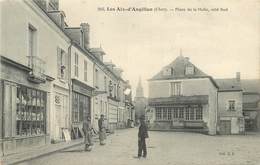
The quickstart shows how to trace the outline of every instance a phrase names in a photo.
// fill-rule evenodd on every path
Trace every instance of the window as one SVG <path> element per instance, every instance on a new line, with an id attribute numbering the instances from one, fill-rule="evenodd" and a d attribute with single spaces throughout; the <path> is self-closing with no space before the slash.
<path id="1" fill-rule="evenodd" d="M 169 76 L 174 74 L 174 72 L 173 68 L 167 67 L 165 69 L 164 67 L 163 74 L 165 76 Z"/>
<path id="2" fill-rule="evenodd" d="M 84 81 L 88 81 L 88 64 L 86 60 L 84 60 Z"/>
<path id="3" fill-rule="evenodd" d="M 99 87 L 98 82 L 99 84 L 99 78 L 97 77 L 99 77 L 98 73 L 99 75 L 98 70 L 99 69 L 95 69 L 95 87 L 98 88 Z"/>
<path id="4" fill-rule="evenodd" d="M 228 103 L 228 110 L 235 110 L 235 101 L 233 100 L 229 100 Z"/>
<path id="5" fill-rule="evenodd" d="M 176 96 L 181 95 L 181 82 L 172 82 L 171 85 L 171 95 Z"/>
<path id="6" fill-rule="evenodd" d="M 189 118 L 190 114 L 189 116 L 190 112 L 189 114 L 189 108 L 186 108 L 185 111 L 185 119 L 187 120 L 191 119 Z"/>
<path id="7" fill-rule="evenodd" d="M 73 96 L 72 96 L 73 101 L 72 106 L 72 121 L 75 122 L 82 122 L 84 117 L 86 116 L 90 116 L 90 102 L 89 97 L 73 92 Z"/>
<path id="8" fill-rule="evenodd" d="M 115 83 L 114 85 L 114 98 L 118 97 L 117 96 L 117 87 Z"/>
<path id="9" fill-rule="evenodd" d="M 172 111 L 169 107 L 168 112 L 168 120 L 171 120 L 172 118 Z"/>
<path id="10" fill-rule="evenodd" d="M 194 73 L 194 67 L 192 66 L 186 66 L 185 70 L 185 74 L 188 75 L 193 75 Z"/>
<path id="11" fill-rule="evenodd" d="M 178 110 L 179 109 L 175 108 L 173 110 L 173 118 L 178 118 Z"/>
<path id="12" fill-rule="evenodd" d="M 32 68 L 36 67 L 40 67 L 38 66 L 36 66 L 35 62 L 36 58 L 35 60 L 36 52 L 36 29 L 31 25 L 29 25 L 28 30 L 28 66 Z"/>
<path id="13" fill-rule="evenodd" d="M 195 117 L 194 113 L 195 115 L 194 110 L 194 108 L 190 108 L 189 111 L 190 109 L 190 116 L 189 120 L 194 120 L 194 115 Z"/>
<path id="14" fill-rule="evenodd" d="M 28 136 L 32 135 L 45 134 L 46 132 L 46 92 L 30 88 L 28 88 L 24 86 L 18 86 L 17 89 L 17 97 L 16 102 L 17 106 L 16 115 L 16 134 L 20 136 Z"/>
<path id="15" fill-rule="evenodd" d="M 78 77 L 78 55 L 79 54 L 75 53 L 75 57 L 74 61 L 75 59 L 74 68 L 74 73 L 75 77 Z"/>
<path id="16" fill-rule="evenodd" d="M 112 94 L 113 88 L 112 81 L 110 79 L 109 84 L 109 96 L 112 97 L 113 93 Z"/>
<path id="17" fill-rule="evenodd" d="M 179 118 L 182 119 L 184 118 L 184 109 L 183 108 L 179 108 Z"/>
<path id="18" fill-rule="evenodd" d="M 196 113 L 196 120 L 202 120 L 202 115 L 203 117 L 202 112 L 202 108 L 200 107 L 195 109 Z"/>
<path id="19" fill-rule="evenodd" d="M 156 108 L 155 113 L 156 111 L 156 120 L 161 120 L 162 118 L 162 112 L 161 108 Z"/>
<path id="20" fill-rule="evenodd" d="M 107 78 L 108 77 L 104 76 L 104 91 L 107 91 Z"/>
<path id="21" fill-rule="evenodd" d="M 66 79 L 67 73 L 66 74 L 67 61 L 67 57 L 65 51 L 61 49 L 58 46 L 57 50 L 58 48 L 57 52 L 58 50 L 57 57 L 57 64 L 58 72 L 57 70 L 58 74 L 58 78 L 65 79 Z"/>
<path id="22" fill-rule="evenodd" d="M 167 120 L 167 109 L 163 108 L 162 110 L 163 112 L 162 116 L 163 114 L 162 118 L 163 120 Z"/>
<path id="23" fill-rule="evenodd" d="M 27 55 L 31 56 L 35 56 L 36 54 L 35 55 L 36 41 L 36 29 L 31 25 L 30 24 L 28 28 L 29 32 L 29 36 L 28 37 L 29 41 L 28 46 L 29 44 L 29 54 Z"/>

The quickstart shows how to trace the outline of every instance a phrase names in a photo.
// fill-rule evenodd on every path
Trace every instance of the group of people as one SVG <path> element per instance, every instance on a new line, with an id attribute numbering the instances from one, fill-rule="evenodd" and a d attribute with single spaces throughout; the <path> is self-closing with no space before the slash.
<path id="1" fill-rule="evenodd" d="M 138 134 L 138 158 L 140 158 L 143 156 L 145 159 L 147 155 L 146 141 L 146 138 L 148 138 L 148 130 L 147 126 L 145 122 L 145 118 L 146 117 L 142 116 L 140 118 L 140 124 Z M 93 128 L 91 124 L 91 118 L 87 116 L 87 120 L 83 122 L 84 141 L 85 147 L 85 151 L 91 151 L 93 144 L 92 137 L 94 128 L 93 130 Z M 103 113 L 100 117 L 100 118 L 98 121 L 99 133 L 99 137 L 100 145 L 105 145 L 106 134 L 106 130 L 104 118 L 104 117 Z"/>

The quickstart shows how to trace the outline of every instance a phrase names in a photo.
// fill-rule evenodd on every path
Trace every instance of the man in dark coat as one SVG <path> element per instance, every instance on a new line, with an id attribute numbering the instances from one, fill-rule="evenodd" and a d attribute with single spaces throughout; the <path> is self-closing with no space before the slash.
<path id="1" fill-rule="evenodd" d="M 146 143 L 145 139 L 148 138 L 148 133 L 147 126 L 145 122 L 145 118 L 143 115 L 140 119 L 140 123 L 138 135 L 138 157 L 139 159 L 142 155 L 145 159 L 147 155 L 147 153 Z M 143 156 L 142 154 L 143 152 Z"/>
<path id="2" fill-rule="evenodd" d="M 98 121 L 99 131 L 99 135 L 100 145 L 105 145 L 106 134 L 106 130 L 104 118 L 104 117 L 103 113 Z"/>
<path id="3" fill-rule="evenodd" d="M 92 147 L 91 146 L 93 145 L 92 138 L 92 130 L 93 128 L 91 124 L 91 118 L 88 116 L 86 121 L 83 122 L 83 127 L 84 137 L 85 151 L 91 151 Z"/>

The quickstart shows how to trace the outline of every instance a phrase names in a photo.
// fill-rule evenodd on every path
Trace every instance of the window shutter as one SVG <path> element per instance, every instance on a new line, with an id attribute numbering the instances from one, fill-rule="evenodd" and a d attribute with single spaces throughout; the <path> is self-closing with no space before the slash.
<path id="1" fill-rule="evenodd" d="M 57 48 L 57 74 L 58 78 L 61 78 L 61 50 L 58 46 Z"/>
<path id="2" fill-rule="evenodd" d="M 68 54 L 66 53 L 64 53 L 64 59 L 65 71 L 64 72 L 65 76 L 64 77 L 67 82 L 68 79 L 68 69 L 69 71 L 68 64 Z"/>

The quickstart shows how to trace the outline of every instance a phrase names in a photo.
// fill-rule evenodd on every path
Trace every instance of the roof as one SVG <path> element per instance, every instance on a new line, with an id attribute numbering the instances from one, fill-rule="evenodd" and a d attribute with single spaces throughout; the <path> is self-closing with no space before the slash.
<path id="1" fill-rule="evenodd" d="M 185 79 L 202 78 L 209 78 L 210 80 L 217 89 L 218 87 L 216 83 L 212 77 L 203 72 L 197 67 L 188 60 L 190 59 L 181 55 L 177 57 L 173 62 L 166 66 L 161 69 L 161 71 L 155 75 L 150 79 L 147 81 L 160 80 L 168 80 L 181 79 Z M 194 68 L 194 74 L 188 75 L 185 74 L 186 65 L 187 66 L 193 66 Z M 174 73 L 171 75 L 164 75 L 163 72 L 165 68 L 170 68 L 172 69 Z"/>
<path id="2" fill-rule="evenodd" d="M 234 78 L 228 78 L 226 79 L 215 79 L 215 81 L 219 87 L 219 91 L 242 91 L 241 84 L 241 83 Z"/>
<path id="3" fill-rule="evenodd" d="M 101 53 L 102 55 L 106 55 L 105 54 L 104 50 L 100 47 L 101 48 L 91 48 L 88 50 L 92 53 Z"/>
<path id="4" fill-rule="evenodd" d="M 260 79 L 244 79 L 242 80 L 241 81 L 241 85 L 244 93 L 259 93 L 260 95 Z"/>
<path id="5" fill-rule="evenodd" d="M 159 80 L 176 79 L 195 78 L 200 78 L 209 77 L 208 75 L 203 72 L 193 64 L 189 61 L 189 59 L 181 55 L 177 57 L 173 62 L 166 66 L 158 73 L 149 80 Z M 194 74 L 190 75 L 186 75 L 185 72 L 186 66 L 193 66 L 194 68 Z M 175 74 L 169 75 L 164 75 L 163 72 L 165 68 L 172 68 L 174 73 Z"/>

